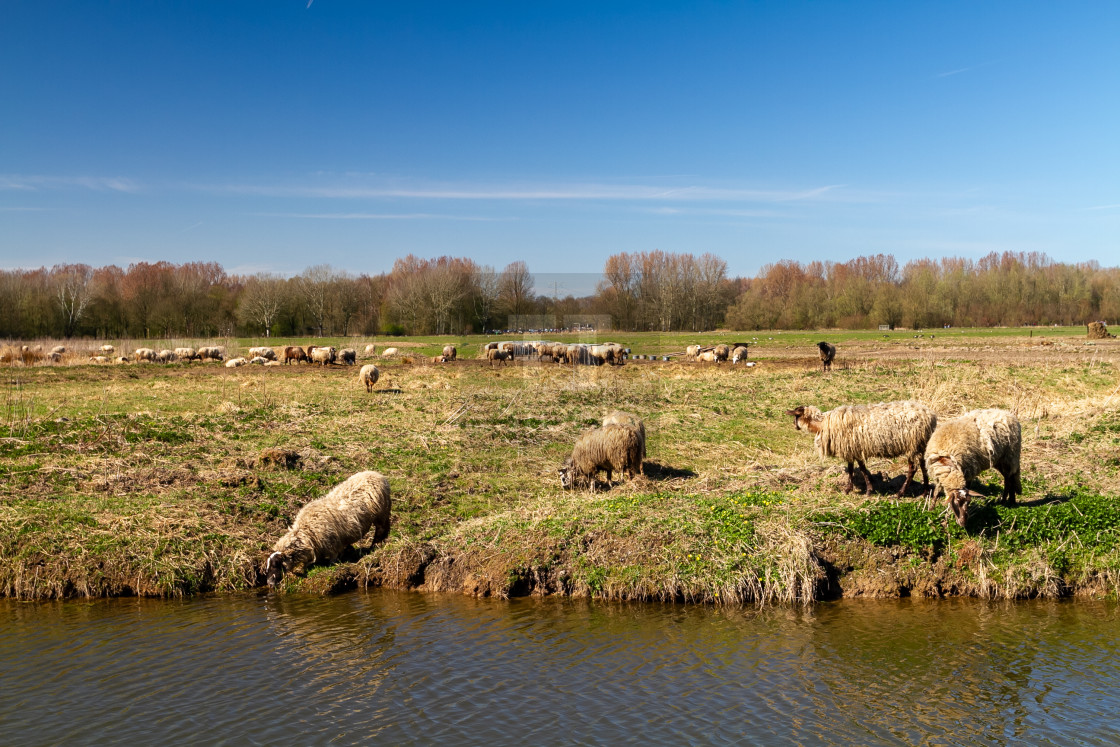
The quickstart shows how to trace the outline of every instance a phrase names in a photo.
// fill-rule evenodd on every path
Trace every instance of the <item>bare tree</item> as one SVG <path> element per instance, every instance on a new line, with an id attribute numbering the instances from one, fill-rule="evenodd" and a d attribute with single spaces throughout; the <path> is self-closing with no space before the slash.
<path id="1" fill-rule="evenodd" d="M 324 333 L 324 327 L 330 306 L 331 282 L 335 274 L 329 264 L 311 266 L 295 278 L 295 284 L 309 318 L 314 324 L 320 338 Z"/>
<path id="2" fill-rule="evenodd" d="M 285 281 L 277 275 L 262 273 L 248 278 L 242 292 L 238 312 L 239 317 L 243 323 L 263 327 L 266 337 L 271 337 L 271 329 L 283 306 L 283 293 L 285 286 Z"/>
<path id="3" fill-rule="evenodd" d="M 50 274 L 55 290 L 56 299 L 63 318 L 64 336 L 68 338 L 73 336 L 79 322 L 85 313 L 93 295 L 91 282 L 94 272 L 90 266 L 82 264 L 58 265 L 53 267 Z"/>
<path id="4" fill-rule="evenodd" d="M 499 293 L 502 304 L 507 314 L 518 315 L 526 313 L 532 301 L 533 279 L 527 265 L 524 261 L 516 261 L 506 266 L 499 277 Z"/>

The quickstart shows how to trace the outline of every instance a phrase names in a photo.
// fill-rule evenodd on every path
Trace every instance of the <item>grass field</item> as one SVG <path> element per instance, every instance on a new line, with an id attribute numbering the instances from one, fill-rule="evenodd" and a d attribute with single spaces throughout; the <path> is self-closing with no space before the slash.
<path id="1" fill-rule="evenodd" d="M 638 354 L 673 355 L 692 342 L 750 341 L 754 367 L 637 360 L 620 367 L 570 367 L 528 362 L 494 368 L 473 359 L 483 338 L 395 338 L 375 343 L 398 346 L 416 362 L 376 359 L 383 373 L 376 392 L 368 395 L 351 367 L 286 366 L 227 369 L 217 364 L 76 365 L 86 356 L 73 354 L 70 365 L 5 365 L 0 425 L 0 594 L 24 598 L 127 594 L 173 595 L 256 588 L 266 553 L 302 505 L 357 470 L 377 469 L 390 477 L 394 500 L 391 537 L 376 548 L 360 547 L 340 563 L 287 579 L 286 590 L 331 591 L 369 584 L 498 595 L 558 593 L 609 598 L 751 603 L 816 599 L 839 595 L 1115 596 L 1120 585 L 1120 504 L 1115 487 L 1120 465 L 1120 343 L 1108 339 L 1089 344 L 1081 327 L 917 332 L 609 334 Z M 901 484 L 905 460 L 874 460 L 868 467 L 883 474 L 871 499 L 843 494 L 843 464 L 815 456 L 811 439 L 795 431 L 784 411 L 799 404 L 833 405 L 920 398 L 945 418 L 978 407 L 1007 407 L 1023 420 L 1023 495 L 1018 508 L 976 502 L 965 530 L 912 495 L 896 505 L 889 497 Z M 557 471 L 578 435 L 615 408 L 640 414 L 650 431 L 646 475 L 597 493 L 561 491 Z M 112 341 L 120 350 L 217 342 L 234 353 L 264 340 Z M 814 343 L 821 338 L 837 343 L 840 352 L 830 374 L 821 373 Z M 278 447 L 301 453 L 291 468 L 268 464 L 261 453 Z M 440 366 L 425 362 L 451 341 L 465 360 Z M 990 471 L 975 488 L 996 497 L 1002 480 Z M 362 349 L 369 339 L 315 341 Z"/>

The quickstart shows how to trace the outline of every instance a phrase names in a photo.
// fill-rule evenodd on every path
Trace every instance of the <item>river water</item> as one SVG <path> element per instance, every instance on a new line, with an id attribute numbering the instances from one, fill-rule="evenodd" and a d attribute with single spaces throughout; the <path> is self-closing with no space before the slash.
<path id="1" fill-rule="evenodd" d="M 130 599 L 56 603 L 0 602 L 0 741 L 4 744 L 473 744 L 494 745 L 601 744 L 1116 744 L 1120 739 L 1120 606 L 1109 602 L 984 603 L 973 600 L 839 601 L 806 609 L 730 610 L 696 606 L 598 603 L 561 599 L 482 600 L 453 595 L 376 591 L 325 598 L 255 595 L 164 601 Z"/>

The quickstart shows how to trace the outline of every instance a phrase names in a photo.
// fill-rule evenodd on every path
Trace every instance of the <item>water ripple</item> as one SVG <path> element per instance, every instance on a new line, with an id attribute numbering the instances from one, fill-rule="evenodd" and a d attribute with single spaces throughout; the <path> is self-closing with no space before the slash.
<path id="1" fill-rule="evenodd" d="M 1112 744 L 1120 730 L 1117 604 L 1092 602 L 846 601 L 804 610 L 732 610 L 660 605 L 607 605 L 568 600 L 486 600 L 387 591 L 327 598 L 244 596 L 165 602 L 142 600 L 32 604 L 0 601 L 0 729 L 10 744 L 150 742 L 170 737 L 178 744 L 370 743 L 449 744 L 1004 744 L 1020 741 L 1094 745 Z"/>

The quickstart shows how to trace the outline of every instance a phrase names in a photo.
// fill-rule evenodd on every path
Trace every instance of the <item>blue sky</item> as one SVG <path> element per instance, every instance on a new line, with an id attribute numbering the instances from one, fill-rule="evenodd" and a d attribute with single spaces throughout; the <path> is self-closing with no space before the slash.
<path id="1" fill-rule="evenodd" d="M 840 261 L 882 251 L 900 258 L 982 255 L 990 251 L 1042 251 L 1061 261 L 1120 260 L 1120 3 L 549 2 L 463 3 L 305 1 L 63 2 L 10 0 L 0 5 L 0 268 L 68 263 L 219 260 L 229 271 L 294 273 L 319 262 L 355 272 L 384 272 L 403 254 L 467 256 L 498 268 L 522 258 L 538 273 L 599 272 L 607 255 L 621 251 L 714 252 L 727 260 L 732 274 L 750 274 L 777 259 Z"/>

